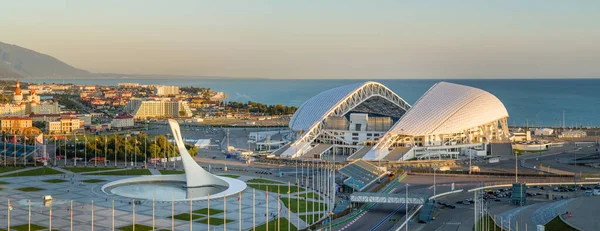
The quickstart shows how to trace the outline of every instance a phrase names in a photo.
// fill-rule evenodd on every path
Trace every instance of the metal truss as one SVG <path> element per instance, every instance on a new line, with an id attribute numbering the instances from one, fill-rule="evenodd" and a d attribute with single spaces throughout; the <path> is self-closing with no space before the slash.
<path id="1" fill-rule="evenodd" d="M 303 150 L 306 148 L 296 147 L 300 145 L 303 146 L 309 145 L 321 134 L 324 129 L 325 124 L 324 123 L 326 118 L 331 116 L 340 117 L 346 114 L 365 101 L 373 97 L 381 97 L 387 100 L 406 111 L 408 111 L 411 106 L 396 94 L 392 91 L 383 85 L 375 82 L 369 82 L 350 93 L 333 107 L 329 111 L 329 112 L 323 115 L 320 121 L 314 124 L 307 130 L 302 133 L 289 149 L 284 152 L 283 156 L 296 157 L 303 154 L 294 150 Z"/>
<path id="2" fill-rule="evenodd" d="M 421 205 L 428 201 L 428 197 L 416 194 L 396 194 L 374 193 L 361 192 L 357 192 L 350 195 L 350 202 L 361 203 L 377 203 L 400 204 L 416 204 Z"/>

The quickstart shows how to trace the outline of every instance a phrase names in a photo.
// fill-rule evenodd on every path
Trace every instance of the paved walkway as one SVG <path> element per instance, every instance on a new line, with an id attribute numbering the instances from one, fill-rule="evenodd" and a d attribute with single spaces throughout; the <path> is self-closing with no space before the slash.
<path id="1" fill-rule="evenodd" d="M 152 175 L 162 175 L 161 172 L 157 169 L 153 168 L 149 168 L 149 172 L 150 171 Z"/>
<path id="2" fill-rule="evenodd" d="M 600 230 L 600 219 L 597 219 L 598 215 L 600 212 L 600 207 L 598 206 L 600 203 L 600 196 L 585 196 L 576 198 L 566 205 L 566 209 L 572 212 L 572 217 L 570 218 L 567 216 L 563 216 L 563 220 L 568 224 L 574 227 L 578 228 L 582 230 Z"/>

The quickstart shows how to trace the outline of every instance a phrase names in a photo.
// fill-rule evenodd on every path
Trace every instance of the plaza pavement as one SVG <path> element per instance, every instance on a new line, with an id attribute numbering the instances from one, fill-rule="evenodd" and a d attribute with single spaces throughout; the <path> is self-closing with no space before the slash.
<path id="1" fill-rule="evenodd" d="M 102 185 L 111 181 L 127 178 L 122 176 L 85 175 L 73 173 L 41 176 L 15 177 L 0 178 L 0 180 L 8 184 L 1 185 L 0 196 L 0 227 L 8 227 L 8 199 L 13 208 L 10 212 L 10 226 L 28 224 L 28 205 L 31 204 L 31 223 L 48 227 L 50 223 L 50 208 L 43 205 L 42 196 L 51 194 L 54 198 L 52 205 L 52 229 L 65 230 L 71 230 L 71 221 L 69 210 L 72 201 L 73 221 L 73 230 L 91 230 L 92 224 L 92 200 L 94 205 L 94 230 L 111 230 L 113 222 L 112 210 L 113 202 L 115 207 L 114 226 L 118 228 L 132 224 L 134 220 L 136 224 L 152 225 L 152 200 L 141 200 L 141 204 L 135 205 L 135 219 L 133 213 L 132 199 L 104 193 L 101 189 Z M 156 229 L 171 229 L 172 224 L 175 230 L 190 230 L 189 221 L 177 220 L 172 221 L 171 214 L 190 213 L 190 202 L 174 202 L 156 201 L 154 206 L 155 224 Z M 255 190 L 255 210 L 252 209 L 252 187 L 242 193 L 241 200 L 242 230 L 248 230 L 253 228 L 253 215 L 257 226 L 266 223 L 266 195 L 264 191 Z M 225 216 L 234 221 L 226 224 L 227 230 L 238 230 L 240 224 L 238 220 L 240 203 L 237 197 L 228 197 L 226 201 L 227 213 L 211 214 L 211 219 L 221 219 Z M 268 211 L 276 216 L 270 218 L 276 218 L 277 209 L 279 204 L 281 218 L 287 218 L 287 208 L 278 199 L 276 193 L 269 193 Z M 294 226 L 302 228 L 308 226 L 302 219 L 298 219 L 298 215 L 292 212 L 290 220 Z M 210 208 L 224 210 L 223 198 L 210 201 Z M 197 222 L 206 218 L 202 217 L 193 221 L 193 230 L 208 230 L 207 225 Z M 192 211 L 208 207 L 207 201 L 192 201 Z M 23 192 L 16 189 L 23 187 L 38 187 L 44 190 L 33 192 Z M 87 179 L 100 179 L 106 181 L 99 183 L 82 183 Z M 43 180 L 60 179 L 67 181 L 59 183 L 48 183 Z M 240 179 L 246 181 L 257 177 L 241 175 Z M 223 230 L 223 225 L 211 225 L 211 229 Z M 297 193 L 293 193 L 290 198 L 295 198 Z M 300 193 L 311 193 L 310 189 Z M 58 171 L 68 172 L 64 168 Z M 286 197 L 287 193 L 280 196 Z M 283 189 L 288 185 L 282 185 Z"/>

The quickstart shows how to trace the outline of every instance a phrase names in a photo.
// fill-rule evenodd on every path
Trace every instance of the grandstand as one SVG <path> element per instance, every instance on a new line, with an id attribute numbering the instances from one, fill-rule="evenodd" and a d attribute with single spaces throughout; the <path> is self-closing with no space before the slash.
<path id="1" fill-rule="evenodd" d="M 383 171 L 377 167 L 369 163 L 362 160 L 357 160 L 339 169 L 340 173 L 348 178 L 343 181 L 345 185 L 354 189 L 358 191 L 362 191 L 384 175 L 386 171 Z"/>
<path id="2" fill-rule="evenodd" d="M 36 151 L 36 147 L 32 145 L 28 145 L 26 146 L 22 144 L 4 143 L 0 142 L 0 158 L 4 159 L 6 155 L 6 160 L 12 159 L 16 157 L 18 159 L 23 157 L 26 156 L 28 157 Z"/>

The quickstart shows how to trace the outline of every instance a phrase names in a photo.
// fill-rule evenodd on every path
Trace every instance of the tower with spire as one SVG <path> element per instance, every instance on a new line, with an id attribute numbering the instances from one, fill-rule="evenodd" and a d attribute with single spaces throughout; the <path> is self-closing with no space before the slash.
<path id="1" fill-rule="evenodd" d="M 16 82 L 16 86 L 14 90 L 13 102 L 12 103 L 17 105 L 21 104 L 21 103 L 23 99 L 23 95 L 20 86 L 20 82 L 18 79 Z"/>

